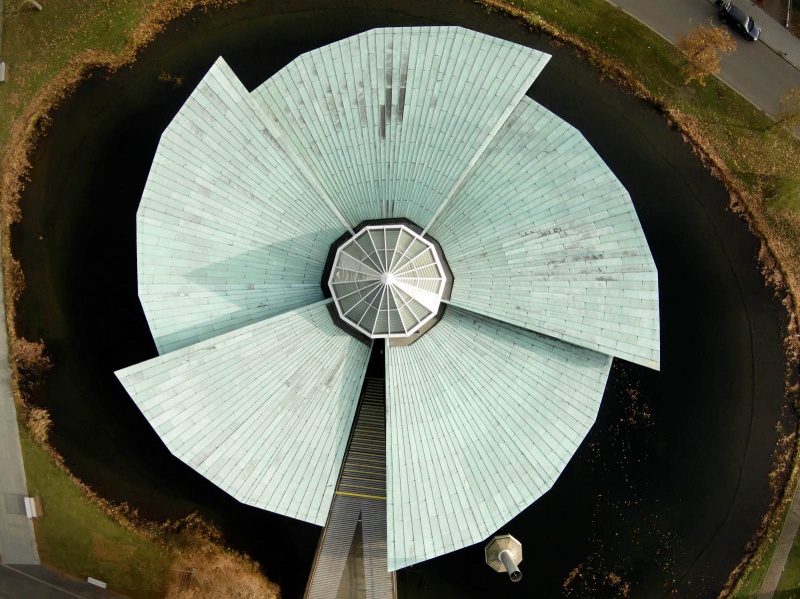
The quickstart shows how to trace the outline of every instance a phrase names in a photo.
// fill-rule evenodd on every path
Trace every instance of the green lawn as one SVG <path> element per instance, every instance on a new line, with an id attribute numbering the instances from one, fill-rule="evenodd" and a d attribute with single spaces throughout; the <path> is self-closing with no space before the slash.
<path id="1" fill-rule="evenodd" d="M 776 547 L 785 516 L 784 514 L 780 522 L 781 526 L 776 528 L 776 533 L 766 539 L 757 556 L 751 563 L 740 580 L 733 597 L 739 599 L 744 599 L 756 596 L 762 584 Z"/>
<path id="2" fill-rule="evenodd" d="M 35 94 L 69 64 L 71 59 L 85 51 L 118 53 L 129 40 L 129 34 L 151 6 L 151 2 L 143 0 L 43 0 L 44 11 L 20 10 L 16 8 L 21 1 L 0 0 L 5 2 L 5 11 L 2 57 L 8 66 L 6 82 L 0 86 L 0 146 L 4 146 L 8 138 L 10 126 Z"/>
<path id="3" fill-rule="evenodd" d="M 763 159 L 769 160 L 769 146 L 776 140 L 800 150 L 800 144 L 790 136 L 773 131 L 771 135 L 763 131 L 772 121 L 725 84 L 713 77 L 709 77 L 705 86 L 695 84 L 685 85 L 680 70 L 683 60 L 677 50 L 660 36 L 605 0 L 512 0 L 506 3 L 536 15 L 529 21 L 536 25 L 537 17 L 555 26 L 561 32 L 587 42 L 616 61 L 635 76 L 654 97 L 667 106 L 690 114 L 706 127 L 706 133 L 714 137 L 727 162 L 736 169 L 737 165 L 744 165 L 740 142 L 744 136 L 758 144 L 752 151 Z M 786 165 L 789 170 L 797 172 L 797 165 Z M 739 169 L 737 174 L 749 174 Z"/>
<path id="4" fill-rule="evenodd" d="M 23 432 L 21 442 L 29 493 L 42 497 L 44 516 L 35 521 L 36 538 L 42 563 L 79 577 L 91 576 L 107 582 L 110 589 L 138 599 L 159 598 L 165 595 L 168 575 L 174 556 L 164 545 L 121 526 L 90 501 L 62 470 L 52 463 L 48 455 Z"/>
<path id="5" fill-rule="evenodd" d="M 721 176 L 746 204 L 758 229 L 769 242 L 769 246 L 778 259 L 793 295 L 797 298 L 800 287 L 800 211 L 770 208 L 764 201 L 765 197 L 780 181 L 800 176 L 800 141 L 781 127 L 768 128 L 772 121 L 732 89 L 714 77 L 709 77 L 705 86 L 694 83 L 686 86 L 680 70 L 683 60 L 679 52 L 672 45 L 628 15 L 605 0 L 477 0 L 495 9 L 506 6 L 523 13 L 518 15 L 520 19 L 590 48 L 589 58 L 601 72 L 612 73 L 615 65 L 620 67 L 644 87 L 669 118 L 677 122 L 694 141 L 700 144 L 721 169 Z M 800 205 L 800 199 L 793 201 L 784 199 L 780 206 Z"/>

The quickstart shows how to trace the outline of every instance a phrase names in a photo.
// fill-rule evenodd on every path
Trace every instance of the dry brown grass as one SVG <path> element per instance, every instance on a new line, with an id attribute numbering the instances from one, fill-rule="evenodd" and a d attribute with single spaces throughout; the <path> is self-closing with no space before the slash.
<path id="1" fill-rule="evenodd" d="M 180 523 L 171 531 L 172 542 L 176 548 L 177 556 L 173 564 L 171 577 L 166 597 L 170 599 L 280 599 L 280 587 L 264 578 L 260 572 L 257 564 L 247 556 L 224 547 L 218 531 L 194 517 L 190 517 Z"/>
<path id="2" fill-rule="evenodd" d="M 269 581 L 261 572 L 258 564 L 247 556 L 228 547 L 219 531 L 194 513 L 176 522 L 157 523 L 142 518 L 136 509 L 126 503 L 116 504 L 98 495 L 72 473 L 61 456 L 48 441 L 51 420 L 48 410 L 30 404 L 23 387 L 20 395 L 19 415 L 30 436 L 49 458 L 50 462 L 81 492 L 86 499 L 119 526 L 138 537 L 145 538 L 155 545 L 165 547 L 172 556 L 166 597 L 176 599 L 277 599 L 281 596 L 279 586 Z M 106 562 L 116 561 L 115 568 L 125 571 L 130 570 L 125 558 L 134 551 L 133 546 L 120 541 L 123 536 L 115 534 L 113 540 L 92 534 L 92 551 Z M 33 358 L 42 356 L 38 348 L 29 350 Z M 196 576 L 190 580 L 184 574 L 196 569 Z M 91 523 L 72 522 L 72 525 L 91 527 Z"/>
<path id="3" fill-rule="evenodd" d="M 36 90 L 11 126 L 0 162 L 0 252 L 2 256 L 5 300 L 9 340 L 12 344 L 16 337 L 16 314 L 15 303 L 24 288 L 24 278 L 18 262 L 12 256 L 10 244 L 10 226 L 21 218 L 19 201 L 31 168 L 29 157 L 39 137 L 48 127 L 50 112 L 69 96 L 79 82 L 92 70 L 99 68 L 111 73 L 134 61 L 139 51 L 149 43 L 169 22 L 197 7 L 215 7 L 235 4 L 244 0 L 165 0 L 154 4 L 130 34 L 128 42 L 117 55 L 101 49 L 87 49 L 69 58 L 64 66 L 57 74 Z M 36 44 L 37 52 L 41 52 L 41 46 Z M 43 40 L 50 44 L 55 42 L 51 40 Z M 68 34 L 73 37 L 77 34 L 73 32 Z"/>
<path id="4" fill-rule="evenodd" d="M 744 556 L 730 574 L 717 599 L 728 598 L 741 593 L 740 586 L 746 574 L 756 568 L 765 569 L 769 566 L 773 548 L 780 535 L 784 517 L 788 510 L 793 498 L 793 493 L 784 491 L 794 489 L 800 477 L 800 464 L 798 460 L 797 433 L 781 436 L 773 455 L 773 468 L 769 475 L 770 485 L 773 492 L 773 500 L 768 510 L 762 518 L 759 529 L 745 549 Z"/>
<path id="5" fill-rule="evenodd" d="M 603 75 L 616 81 L 625 89 L 656 106 L 691 145 L 704 164 L 726 187 L 730 194 L 730 208 L 744 219 L 761 242 L 758 258 L 765 283 L 773 288 L 791 317 L 785 339 L 787 365 L 786 396 L 796 396 L 798 385 L 790 378 L 800 355 L 800 338 L 797 325 L 800 314 L 800 211 L 771 209 L 765 200 L 766 192 L 781 178 L 800 176 L 797 142 L 780 127 L 757 128 L 752 125 L 711 120 L 699 110 L 684 109 L 684 98 L 697 92 L 684 86 L 671 94 L 663 82 L 651 82 L 649 87 L 641 82 L 646 78 L 630 69 L 625 61 L 602 50 L 586 36 L 576 36 L 553 24 L 532 10 L 533 6 L 543 6 L 538 0 L 473 0 L 491 10 L 499 10 L 517 18 L 528 27 L 540 30 L 560 42 L 572 47 Z M 776 450 L 773 469 L 770 475 L 773 497 L 761 525 L 749 544 L 741 562 L 731 574 L 720 596 L 727 597 L 734 593 L 745 572 L 762 563 L 772 540 L 776 539 L 800 476 L 800 456 L 797 433 L 784 437 Z M 772 131 L 774 135 L 763 136 L 759 131 Z M 796 99 L 793 95 L 787 102 L 792 105 Z M 650 88 L 663 90 L 656 95 Z"/>
<path id="6" fill-rule="evenodd" d="M 48 125 L 50 111 L 71 93 L 77 84 L 93 69 L 101 68 L 110 73 L 135 60 L 138 51 L 147 44 L 172 20 L 198 6 L 219 6 L 235 3 L 242 0 L 167 0 L 154 5 L 133 31 L 125 48 L 118 55 L 95 49 L 88 49 L 68 60 L 67 65 L 35 93 L 11 126 L 0 164 L 0 232 L 10 357 L 12 369 L 12 388 L 22 422 L 32 438 L 89 501 L 124 529 L 150 539 L 152 543 L 168 545 L 176 557 L 172 565 L 168 596 L 192 598 L 280 598 L 279 588 L 260 573 L 258 565 L 247 557 L 226 547 L 217 531 L 195 516 L 178 523 L 161 525 L 142 519 L 136 510 L 125 503 L 115 504 L 99 496 L 72 473 L 61 456 L 48 442 L 51 420 L 47 410 L 31 404 L 29 391 L 40 382 L 51 365 L 42 341 L 30 341 L 17 336 L 15 303 L 25 288 L 24 276 L 18 261 L 10 253 L 10 226 L 21 219 L 19 200 L 31 167 L 29 155 Z M 179 584 L 181 571 L 193 566 L 198 572 L 196 583 L 186 588 Z M 111 550 L 106 539 L 96 535 L 92 537 L 92 546 L 108 555 Z M 114 545 L 112 554 L 130 552 L 130 547 Z M 180 78 L 169 76 L 175 86 L 181 83 Z"/>
<path id="7" fill-rule="evenodd" d="M 43 376 L 52 365 L 49 357 L 46 353 L 44 344 L 42 340 L 34 341 L 29 341 L 21 337 L 16 337 L 9 345 L 9 360 L 13 362 L 16 369 L 30 376 L 39 378 Z"/>
<path id="8" fill-rule="evenodd" d="M 9 344 L 9 363 L 12 376 L 12 383 L 15 390 L 14 397 L 21 420 L 34 440 L 43 446 L 47 443 L 52 422 L 48 410 L 32 405 L 29 400 L 29 394 L 33 388 L 42 383 L 47 372 L 52 366 L 50 358 L 47 354 L 42 340 L 30 341 L 20 337 L 13 337 Z"/>
<path id="9" fill-rule="evenodd" d="M 48 442 L 50 430 L 52 423 L 48 410 L 38 407 L 30 407 L 27 411 L 25 420 L 25 424 L 27 429 L 34 441 L 43 446 Z"/>

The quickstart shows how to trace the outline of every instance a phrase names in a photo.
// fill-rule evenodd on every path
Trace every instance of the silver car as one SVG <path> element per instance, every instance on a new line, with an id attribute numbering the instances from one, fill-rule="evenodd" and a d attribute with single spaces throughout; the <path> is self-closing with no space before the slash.
<path id="1" fill-rule="evenodd" d="M 720 7 L 720 17 L 722 21 L 741 32 L 746 38 L 752 41 L 758 40 L 761 32 L 760 28 L 749 15 L 739 8 L 733 5 L 731 0 L 717 1 L 717 3 Z"/>

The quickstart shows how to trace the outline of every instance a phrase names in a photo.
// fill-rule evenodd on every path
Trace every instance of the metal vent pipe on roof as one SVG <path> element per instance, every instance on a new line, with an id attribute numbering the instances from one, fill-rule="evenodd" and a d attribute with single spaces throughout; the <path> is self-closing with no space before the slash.
<path id="1" fill-rule="evenodd" d="M 512 553 L 508 550 L 504 550 L 500 552 L 499 557 L 505 568 L 512 582 L 519 582 L 522 578 L 522 574 L 514 560 Z"/>
<path id="2" fill-rule="evenodd" d="M 517 565 L 522 561 L 522 544 L 510 534 L 495 535 L 485 548 L 485 555 L 486 563 L 497 572 L 507 572 L 512 582 L 519 582 L 522 578 L 522 574 Z"/>

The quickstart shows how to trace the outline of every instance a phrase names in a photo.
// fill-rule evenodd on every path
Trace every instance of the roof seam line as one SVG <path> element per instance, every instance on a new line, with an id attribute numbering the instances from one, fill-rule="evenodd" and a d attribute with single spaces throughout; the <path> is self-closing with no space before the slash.
<path id="1" fill-rule="evenodd" d="M 300 156 L 296 153 L 289 143 L 286 142 L 282 133 L 276 124 L 272 122 L 254 99 L 250 93 L 245 94 L 249 106 L 253 109 L 255 114 L 263 123 L 265 128 L 264 133 L 275 142 L 300 171 L 336 218 L 340 221 L 351 235 L 356 235 L 353 228 L 338 209 L 331 198 L 324 190 L 316 178 Z"/>
<path id="2" fill-rule="evenodd" d="M 439 205 L 436 211 L 423 228 L 421 235 L 424 236 L 431 227 L 436 219 L 459 189 L 467 177 L 491 143 L 497 133 L 517 107 L 525 93 L 530 87 L 541 72 L 551 56 L 543 55 L 540 59 L 531 75 L 525 81 L 525 85 L 519 89 L 515 95 L 513 100 L 501 115 L 472 158 L 465 169 Z"/>

